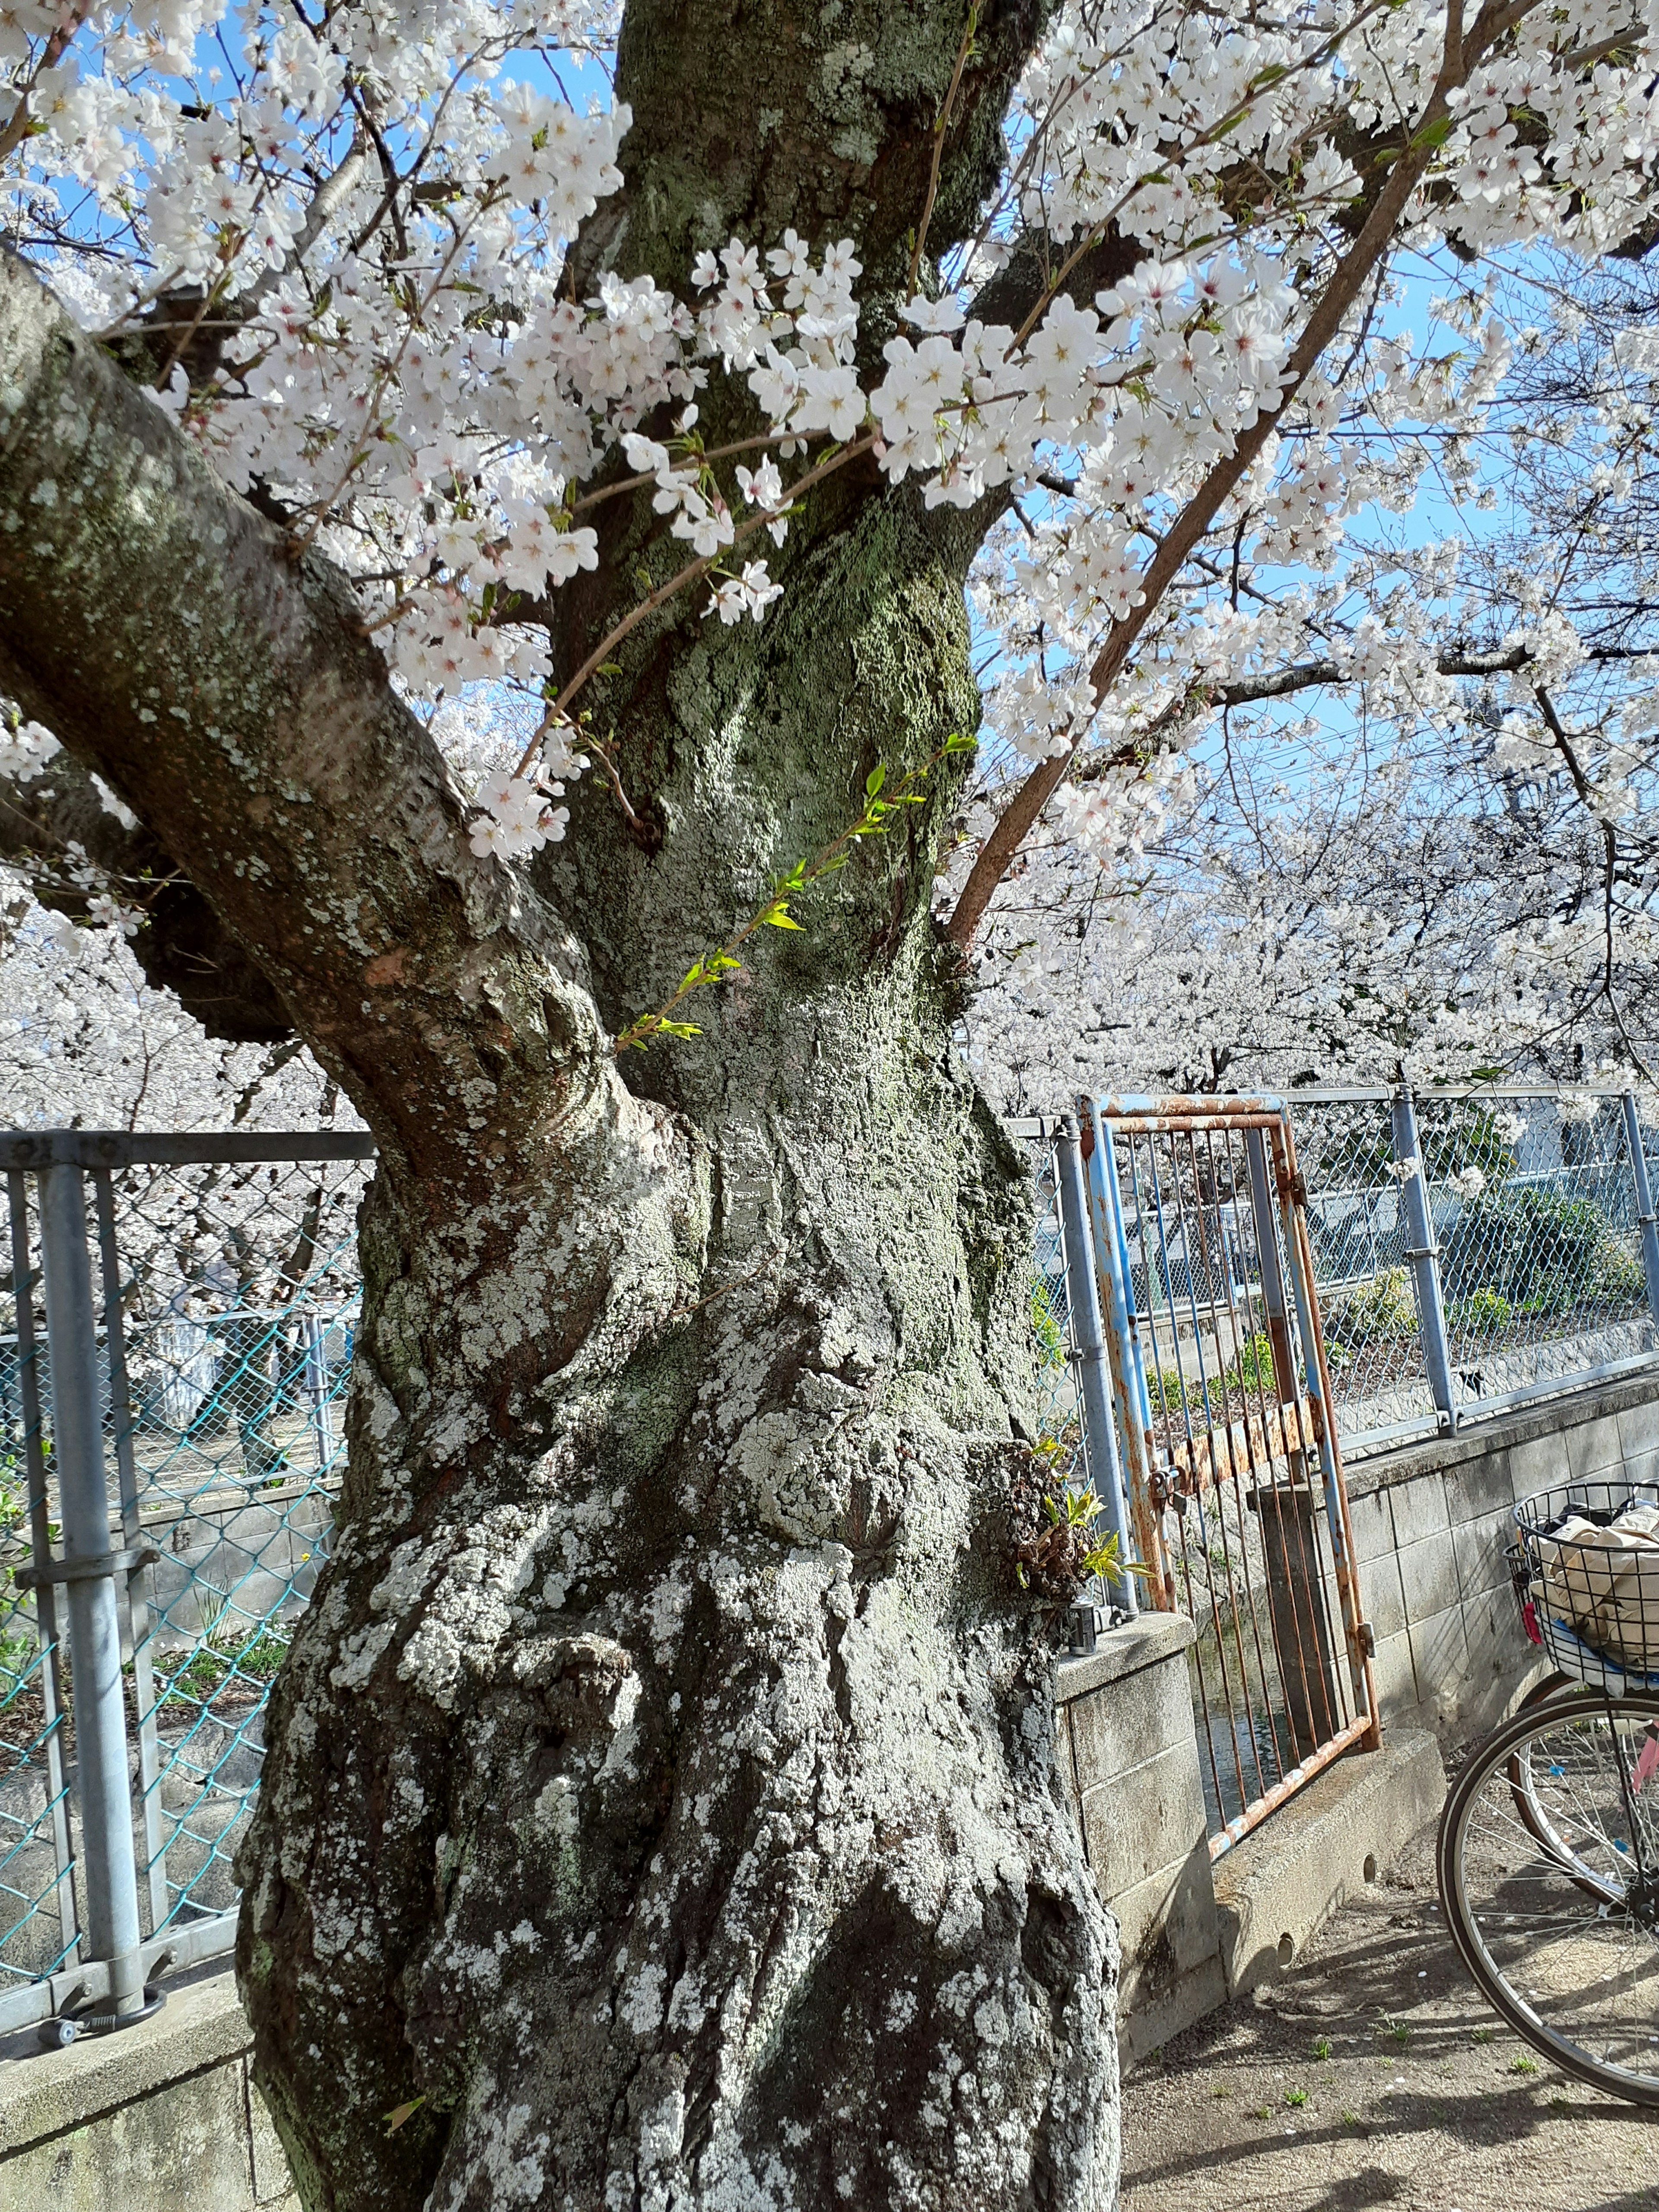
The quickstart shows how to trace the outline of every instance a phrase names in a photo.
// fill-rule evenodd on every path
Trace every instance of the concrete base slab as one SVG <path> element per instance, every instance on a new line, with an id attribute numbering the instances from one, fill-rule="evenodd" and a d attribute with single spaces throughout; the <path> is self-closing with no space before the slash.
<path id="1" fill-rule="evenodd" d="M 1394 1732 L 1377 1752 L 1350 1753 L 1299 1791 L 1213 1864 L 1212 1879 L 1229 1984 L 1236 1996 L 1279 1975 L 1346 1899 L 1358 1893 L 1397 1860 L 1413 1838 L 1437 1818 L 1446 1791 L 1437 1741 L 1428 1732 Z"/>
<path id="2" fill-rule="evenodd" d="M 280 2147 L 246 2071 L 250 2035 L 230 1972 L 223 1972 L 173 1992 L 164 2010 L 153 2019 L 112 2036 L 85 2039 L 60 2051 L 32 2051 L 23 2038 L 12 2045 L 30 2054 L 0 2059 L 0 2212 L 109 2212 L 109 2207 L 134 2207 L 134 2212 L 300 2212 Z"/>

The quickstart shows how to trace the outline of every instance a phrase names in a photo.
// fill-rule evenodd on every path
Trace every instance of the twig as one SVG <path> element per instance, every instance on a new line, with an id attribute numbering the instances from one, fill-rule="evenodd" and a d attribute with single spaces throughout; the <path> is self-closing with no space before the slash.
<path id="1" fill-rule="evenodd" d="M 977 0 L 971 0 L 953 73 L 934 126 L 928 180 L 921 218 L 916 232 L 908 269 L 907 295 L 914 295 L 938 190 L 945 138 L 953 106 L 973 48 L 977 25 Z"/>

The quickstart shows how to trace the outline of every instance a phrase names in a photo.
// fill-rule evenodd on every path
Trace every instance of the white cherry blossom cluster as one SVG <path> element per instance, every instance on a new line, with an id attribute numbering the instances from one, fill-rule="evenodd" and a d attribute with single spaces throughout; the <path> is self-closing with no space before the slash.
<path id="1" fill-rule="evenodd" d="M 38 721 L 20 720 L 15 727 L 8 726 L 3 717 L 0 717 L 0 776 L 27 784 L 40 777 L 62 748 L 55 736 Z"/>
<path id="2" fill-rule="evenodd" d="M 1005 509 L 980 598 L 1001 640 L 991 725 L 1012 760 L 1133 740 L 1138 771 L 1069 805 L 1068 823 L 1095 850 L 1134 853 L 1133 790 L 1157 812 L 1160 761 L 1205 726 L 1202 677 L 1249 668 L 1318 616 L 1303 582 L 1256 587 L 1296 612 L 1257 624 L 1243 601 L 1253 574 L 1328 569 L 1363 514 L 1406 510 L 1435 455 L 1449 467 L 1507 373 L 1510 339 L 1490 313 L 1455 353 L 1417 347 L 1373 289 L 1346 319 L 1322 368 L 1290 393 L 1288 365 L 1322 289 L 1348 246 L 1361 178 L 1340 147 L 1368 131 L 1398 144 L 1429 110 L 1443 62 L 1445 14 L 1428 0 L 1330 0 L 1266 23 L 1253 0 L 1065 0 L 1025 74 L 1007 129 L 1007 165 L 973 239 L 886 301 L 879 373 L 860 376 L 860 260 L 849 239 L 736 239 L 697 258 L 685 299 L 608 270 L 573 290 L 565 256 L 577 228 L 623 182 L 629 112 L 557 98 L 538 56 L 605 43 L 615 25 L 579 0 L 366 0 L 313 20 L 264 0 L 146 0 L 73 9 L 21 0 L 0 15 L 0 213 L 88 325 L 116 343 L 144 330 L 161 353 L 153 392 L 238 489 L 259 492 L 360 580 L 365 614 L 410 694 L 429 703 L 495 686 L 569 707 L 547 647 L 547 599 L 600 556 L 590 507 L 631 470 L 722 627 L 763 618 L 781 589 L 750 540 L 785 544 L 796 485 L 866 441 L 890 479 L 918 478 L 927 505 Z M 1620 0 L 1522 12 L 1431 131 L 1431 159 L 1401 234 L 1413 245 L 1603 250 L 1638 221 L 1659 141 L 1652 70 Z M 1152 623 L 1150 652 L 1099 700 L 1086 673 L 1111 626 L 1146 608 L 1146 568 L 1184 502 L 1267 413 L 1275 427 Z M 515 858 L 562 831 L 556 766 L 532 756 L 481 787 L 485 849 Z M 1018 327 L 981 311 L 979 289 L 1039 233 L 1054 283 Z M 716 367 L 749 392 L 755 427 L 743 450 L 711 459 L 696 435 L 697 398 Z M 1069 273 L 1109 228 L 1136 264 L 1094 290 Z M 1188 647 L 1209 659 L 1170 676 Z"/>

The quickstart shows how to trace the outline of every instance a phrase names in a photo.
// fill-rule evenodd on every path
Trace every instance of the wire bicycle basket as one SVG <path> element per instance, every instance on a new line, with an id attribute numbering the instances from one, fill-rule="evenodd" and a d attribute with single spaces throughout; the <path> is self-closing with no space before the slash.
<path id="1" fill-rule="evenodd" d="M 1517 1539 L 1510 1557 L 1527 1632 L 1563 1673 L 1611 1695 L 1659 1689 L 1659 1484 L 1623 1480 L 1577 1482 L 1541 1492 L 1514 1509 Z"/>

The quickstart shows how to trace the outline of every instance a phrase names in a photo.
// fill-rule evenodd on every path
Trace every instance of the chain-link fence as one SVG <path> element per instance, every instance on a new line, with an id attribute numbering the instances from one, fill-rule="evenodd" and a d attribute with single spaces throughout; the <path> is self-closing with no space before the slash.
<path id="1" fill-rule="evenodd" d="M 1659 1268 L 1648 1166 L 1656 1139 L 1642 1129 L 1634 1099 L 1619 1094 L 1504 1091 L 1311 1094 L 1291 1098 L 1338 1419 L 1346 1449 L 1379 1446 L 1627 1369 L 1659 1355 Z"/>
<path id="2" fill-rule="evenodd" d="M 1466 1406 L 1653 1349 L 1635 1181 L 1620 1099 L 1573 1101 L 1565 1119 L 1556 1101 L 1517 1097 L 1492 1104 L 1474 1099 L 1419 1103 L 1421 1158 L 1438 1252 L 1450 1363 Z"/>
<path id="3" fill-rule="evenodd" d="M 1037 1358 L 1037 1448 L 1053 1464 L 1059 1482 L 1078 1482 L 1083 1478 L 1082 1422 L 1073 1297 L 1068 1274 L 1060 1185 L 1061 1163 L 1057 1134 L 1046 1127 L 1031 1139 L 1037 1212 L 1031 1277 L 1030 1317 Z"/>
<path id="4" fill-rule="evenodd" d="M 1290 1105 L 1339 1432 L 1346 1452 L 1376 1449 L 1637 1366 L 1659 1356 L 1659 1251 L 1650 1189 L 1659 1178 L 1659 1132 L 1643 1128 L 1633 1099 L 1621 1094 L 1510 1090 L 1410 1095 L 1378 1090 L 1291 1094 Z M 1170 1281 L 1139 1285 L 1149 1302 L 1205 1294 L 1224 1282 L 1231 1297 L 1249 1280 L 1248 1243 L 1224 1206 L 1213 1218 L 1179 1224 L 1160 1263 Z M 1031 1138 L 1055 1124 L 1017 1124 Z M 1045 1232 L 1057 1251 L 1060 1235 L 1055 1222 Z"/>
<path id="5" fill-rule="evenodd" d="M 355 1216 L 368 1170 L 365 1139 L 118 1139 L 63 1133 L 0 1139 L 9 1173 L 11 1277 L 0 1311 L 0 2027 L 61 2013 L 67 2001 L 135 2000 L 112 1976 L 118 1953 L 137 1951 L 137 1992 L 163 1950 L 180 1960 L 228 1947 L 235 1892 L 230 1864 L 259 1775 L 266 1692 L 326 1547 L 343 1443 L 341 1410 L 357 1303 Z M 122 1865 L 128 1863 L 136 1926 L 110 1926 L 125 1912 Z"/>
<path id="6" fill-rule="evenodd" d="M 1397 1168 L 1389 1099 L 1380 1094 L 1292 1101 L 1292 1120 L 1339 1431 L 1346 1449 L 1367 1438 L 1436 1426 L 1436 1405 L 1419 1322 L 1407 1194 Z"/>

